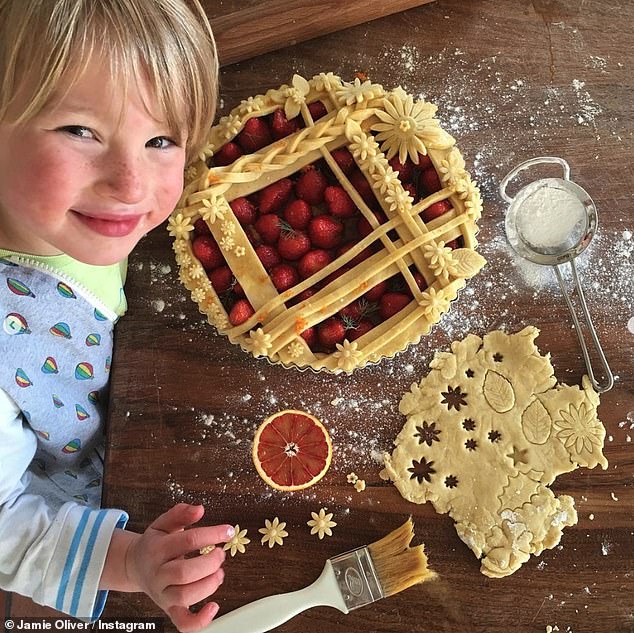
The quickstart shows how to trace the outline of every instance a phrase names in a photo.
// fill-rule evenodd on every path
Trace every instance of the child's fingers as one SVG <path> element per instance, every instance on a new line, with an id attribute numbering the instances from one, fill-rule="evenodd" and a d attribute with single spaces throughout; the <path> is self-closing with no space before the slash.
<path id="1" fill-rule="evenodd" d="M 205 599 L 214 593 L 224 581 L 224 571 L 221 567 L 217 572 L 197 581 L 187 585 L 175 585 L 167 587 L 163 592 L 164 597 L 166 598 L 168 603 L 178 605 L 192 605 L 200 601 Z"/>
<path id="2" fill-rule="evenodd" d="M 212 574 L 218 571 L 222 565 L 225 559 L 225 552 L 219 547 L 210 553 L 205 555 L 187 559 L 181 559 L 171 560 L 160 567 L 157 578 L 160 584 L 165 587 L 172 585 L 186 585 L 195 582 Z"/>
<path id="3" fill-rule="evenodd" d="M 193 613 L 186 607 L 171 607 L 167 612 L 173 623 L 181 633 L 194 633 L 204 627 L 209 625 L 219 610 L 219 604 L 211 602 L 207 604 L 197 613 Z"/>
<path id="4" fill-rule="evenodd" d="M 202 517 L 204 513 L 204 507 L 187 504 L 183 503 L 179 503 L 158 517 L 150 526 L 150 528 L 168 533 L 170 533 L 181 530 L 199 521 Z"/>
<path id="5" fill-rule="evenodd" d="M 171 534 L 163 539 L 162 550 L 164 560 L 171 560 L 198 550 L 207 545 L 214 544 L 223 543 L 231 539 L 234 533 L 234 528 L 229 525 L 219 525 L 217 526 L 197 527 Z"/>

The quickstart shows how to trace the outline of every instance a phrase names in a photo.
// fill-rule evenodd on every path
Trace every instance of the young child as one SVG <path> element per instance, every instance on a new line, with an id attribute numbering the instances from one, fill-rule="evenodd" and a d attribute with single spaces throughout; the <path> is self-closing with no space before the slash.
<path id="1" fill-rule="evenodd" d="M 165 220 L 181 194 L 185 161 L 198 153 L 213 118 L 216 104 L 217 64 L 212 33 L 198 0 L 173 0 L 0 0 L 0 349 L 0 588 L 31 597 L 37 602 L 80 618 L 95 619 L 102 613 L 108 590 L 145 591 L 182 631 L 194 631 L 209 623 L 219 608 L 211 602 L 195 615 L 187 607 L 210 596 L 224 580 L 222 546 L 205 556 L 183 558 L 188 553 L 232 538 L 233 530 L 229 525 L 189 528 L 203 517 L 204 508 L 180 503 L 156 519 L 142 535 L 123 530 L 129 516 L 121 510 L 99 509 L 103 464 L 105 411 L 111 358 L 113 325 L 126 309 L 123 287 L 126 257 L 144 234 Z"/>

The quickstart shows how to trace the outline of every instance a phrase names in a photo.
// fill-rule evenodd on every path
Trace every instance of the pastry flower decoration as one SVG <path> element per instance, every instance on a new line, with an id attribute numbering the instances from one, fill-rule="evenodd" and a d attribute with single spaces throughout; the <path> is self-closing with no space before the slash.
<path id="1" fill-rule="evenodd" d="M 224 128 L 224 136 L 227 140 L 237 135 L 241 129 L 242 121 L 238 115 L 231 115 L 220 118 L 219 125 Z"/>
<path id="2" fill-rule="evenodd" d="M 256 330 L 251 331 L 249 341 L 252 352 L 257 356 L 263 356 L 272 346 L 271 335 L 264 332 L 263 328 L 259 328 Z"/>
<path id="3" fill-rule="evenodd" d="M 464 159 L 458 150 L 454 149 L 448 154 L 447 159 L 441 160 L 438 170 L 440 176 L 443 182 L 451 186 L 455 185 L 459 181 L 465 179 L 466 173 Z"/>
<path id="4" fill-rule="evenodd" d="M 334 356 L 337 360 L 337 367 L 342 369 L 347 372 L 352 370 L 358 363 L 362 356 L 362 352 L 358 348 L 358 343 L 355 341 L 351 342 L 344 338 L 343 344 L 336 343 L 337 352 L 334 353 Z"/>
<path id="5" fill-rule="evenodd" d="M 419 164 L 419 154 L 427 155 L 427 147 L 434 148 L 444 148 L 450 146 L 453 140 L 440 126 L 439 121 L 434 118 L 437 109 L 435 105 L 422 101 L 414 102 L 413 97 L 409 94 L 405 99 L 397 98 L 393 100 L 384 99 L 383 103 L 385 111 L 377 109 L 375 114 L 383 122 L 374 124 L 371 129 L 379 132 L 376 138 L 379 142 L 383 142 L 381 146 L 388 160 L 397 155 L 400 162 L 405 163 L 408 155 L 415 164 Z"/>
<path id="6" fill-rule="evenodd" d="M 289 119 L 296 117 L 300 112 L 302 104 L 306 102 L 306 97 L 310 90 L 310 86 L 307 80 L 296 73 L 292 80 L 292 86 L 286 87 L 283 93 L 286 98 L 284 109 L 286 117 Z"/>
<path id="7" fill-rule="evenodd" d="M 355 78 L 354 83 L 343 82 L 342 87 L 336 90 L 337 97 L 341 103 L 350 106 L 354 104 L 360 104 L 365 103 L 384 94 L 383 86 L 377 84 L 373 84 L 368 80 L 362 83 L 359 78 Z"/>
<path id="8" fill-rule="evenodd" d="M 229 203 L 222 204 L 221 200 L 214 200 L 213 202 L 207 199 L 202 200 L 203 207 L 200 211 L 202 219 L 209 224 L 213 224 L 216 220 L 223 220 Z"/>
<path id="9" fill-rule="evenodd" d="M 446 246 L 442 240 L 435 244 L 427 244 L 423 246 L 423 253 L 435 275 L 445 281 L 448 281 L 449 275 L 452 271 L 452 266 L 453 262 L 451 249 Z"/>
<path id="10" fill-rule="evenodd" d="M 241 101 L 239 108 L 239 111 L 243 114 L 249 114 L 255 111 L 261 110 L 264 103 L 264 98 L 261 96 L 251 96 L 246 99 Z"/>
<path id="11" fill-rule="evenodd" d="M 326 513 L 325 508 L 321 508 L 319 513 L 311 512 L 312 519 L 307 522 L 307 525 L 311 527 L 311 535 L 317 534 L 320 540 L 324 538 L 325 535 L 332 536 L 332 532 L 331 528 L 337 526 L 336 522 L 332 521 L 333 513 Z"/>
<path id="12" fill-rule="evenodd" d="M 318 91 L 327 91 L 335 89 L 340 87 L 341 83 L 341 79 L 332 72 L 324 73 L 323 72 L 318 75 L 316 75 L 313 79 L 315 86 Z"/>
<path id="13" fill-rule="evenodd" d="M 283 546 L 283 539 L 289 535 L 285 530 L 286 522 L 280 522 L 277 516 L 271 521 L 265 518 L 265 527 L 258 530 L 263 536 L 260 543 L 263 545 L 268 542 L 269 548 L 272 548 L 276 544 Z"/>
<path id="14" fill-rule="evenodd" d="M 289 344 L 287 348 L 287 352 L 291 358 L 296 359 L 300 357 L 303 353 L 305 348 L 303 344 L 299 341 L 294 341 Z"/>
<path id="15" fill-rule="evenodd" d="M 372 174 L 376 166 L 373 159 L 379 151 L 379 147 L 373 137 L 365 134 L 357 123 L 349 120 L 349 129 L 347 135 L 351 141 L 349 148 L 355 158 L 362 162 L 367 162 L 368 171 Z"/>
<path id="16" fill-rule="evenodd" d="M 191 218 L 185 216 L 181 213 L 178 213 L 169 217 L 168 225 L 169 234 L 177 239 L 188 238 L 188 233 L 194 230 L 194 226 L 191 222 Z"/>
<path id="17" fill-rule="evenodd" d="M 422 296 L 418 304 L 423 308 L 423 313 L 433 320 L 437 320 L 440 314 L 446 310 L 448 301 L 442 292 L 438 292 L 431 286 Z"/>
<path id="18" fill-rule="evenodd" d="M 246 538 L 247 529 L 242 529 L 241 531 L 239 524 L 236 524 L 234 530 L 234 535 L 232 539 L 225 543 L 223 547 L 223 551 L 230 551 L 231 556 L 234 557 L 238 551 L 240 553 L 245 553 L 245 545 L 250 544 L 250 539 Z"/>

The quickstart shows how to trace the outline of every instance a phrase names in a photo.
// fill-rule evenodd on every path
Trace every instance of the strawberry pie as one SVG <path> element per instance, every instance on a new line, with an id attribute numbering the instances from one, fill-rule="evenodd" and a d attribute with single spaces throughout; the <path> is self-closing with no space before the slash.
<path id="1" fill-rule="evenodd" d="M 486 261 L 475 251 L 477 224 L 482 208 L 479 189 L 466 171 L 464 161 L 451 136 L 439 125 L 434 105 L 406 94 L 400 87 L 390 91 L 368 80 L 343 81 L 332 73 L 321 73 L 309 81 L 296 74 L 290 84 L 244 100 L 211 130 L 208 144 L 197 161 L 187 168 L 185 191 L 169 222 L 181 279 L 200 309 L 218 330 L 251 354 L 290 366 L 347 373 L 395 354 L 421 339 L 448 309 L 467 279 L 476 274 Z"/>

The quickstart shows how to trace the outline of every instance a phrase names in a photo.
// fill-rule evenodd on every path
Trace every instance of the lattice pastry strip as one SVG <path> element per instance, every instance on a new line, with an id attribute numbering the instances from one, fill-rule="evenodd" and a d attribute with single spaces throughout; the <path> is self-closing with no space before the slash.
<path id="1" fill-rule="evenodd" d="M 321 73 L 309 81 L 295 74 L 291 84 L 245 100 L 210 131 L 209 142 L 198 162 L 187 168 L 185 191 L 168 224 L 182 280 L 211 323 L 253 355 L 295 366 L 348 372 L 396 353 L 419 340 L 446 311 L 467 279 L 477 273 L 485 261 L 476 251 L 475 235 L 482 205 L 478 188 L 470 179 L 453 138 L 441 129 L 432 104 L 415 100 L 399 88 L 390 92 L 368 81 L 345 82 L 331 73 Z"/>

